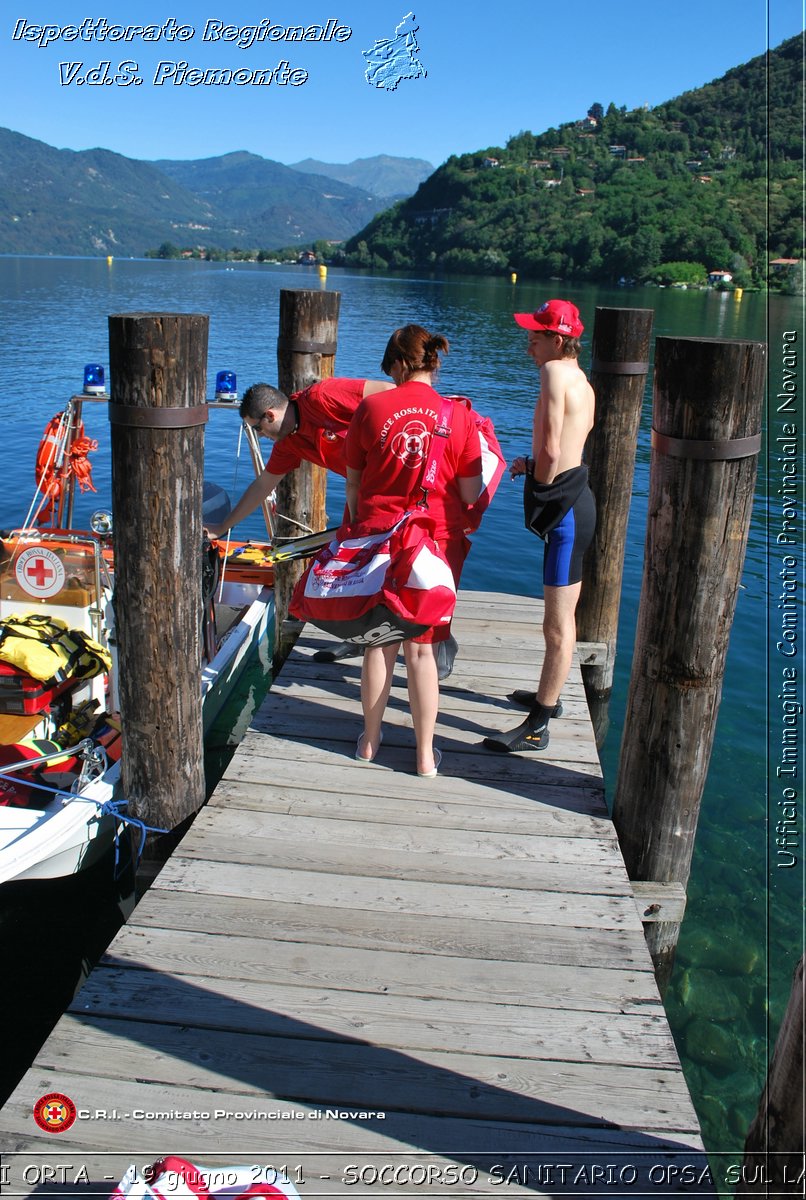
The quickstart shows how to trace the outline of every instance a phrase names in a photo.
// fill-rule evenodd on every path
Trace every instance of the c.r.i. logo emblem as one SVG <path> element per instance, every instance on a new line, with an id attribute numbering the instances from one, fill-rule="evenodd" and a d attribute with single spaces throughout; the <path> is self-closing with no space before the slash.
<path id="1" fill-rule="evenodd" d="M 50 1093 L 41 1097 L 34 1106 L 33 1113 L 37 1125 L 43 1130 L 49 1133 L 63 1133 L 73 1125 L 77 1115 L 77 1109 L 72 1100 L 64 1094 L 56 1093 Z"/>

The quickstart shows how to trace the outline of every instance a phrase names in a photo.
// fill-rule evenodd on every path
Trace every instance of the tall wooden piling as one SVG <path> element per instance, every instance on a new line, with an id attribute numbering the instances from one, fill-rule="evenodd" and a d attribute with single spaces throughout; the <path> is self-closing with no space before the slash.
<path id="1" fill-rule="evenodd" d="M 578 641 L 604 644 L 607 649 L 605 661 L 583 665 L 583 678 L 589 701 L 605 705 L 612 690 L 626 540 L 639 425 L 648 369 L 654 310 L 648 309 L 609 308 L 597 307 L 592 342 L 591 380 L 596 400 L 595 424 L 586 442 L 585 455 L 597 508 L 596 534 L 584 558 L 582 590 L 576 616 Z"/>
<path id="2" fill-rule="evenodd" d="M 630 878 L 655 884 L 687 884 L 701 799 L 711 753 L 728 643 L 748 535 L 759 449 L 767 347 L 755 342 L 663 337 L 656 344 L 649 506 L 641 600 L 614 803 L 613 817 Z M 644 927 L 661 985 L 671 969 L 679 928 L 677 920 L 664 920 L 663 886 L 655 903 L 648 904 L 655 918 Z"/>
<path id="3" fill-rule="evenodd" d="M 745 1156 L 737 1195 L 803 1194 L 803 1176 L 806 1141 L 804 1137 L 804 957 L 801 958 L 794 975 L 792 990 L 782 1025 L 778 1036 L 758 1112 L 749 1130 L 745 1148 Z"/>
<path id="4" fill-rule="evenodd" d="M 205 802 L 201 715 L 202 519 L 204 439 L 208 316 L 196 314 L 131 314 L 109 316 L 111 392 L 110 406 L 117 640 L 123 741 L 122 780 L 130 813 L 152 826 L 171 830 Z"/>
<path id="5" fill-rule="evenodd" d="M 333 377 L 337 339 L 340 293 L 308 290 L 280 290 L 278 353 L 278 387 L 289 396 L 321 379 Z M 277 536 L 279 540 L 299 536 L 307 528 L 318 532 L 326 525 L 326 471 L 322 468 L 306 462 L 285 477 L 277 489 Z M 304 563 L 291 562 L 277 567 L 275 573 L 276 631 L 275 646 L 275 669 L 283 662 L 295 640 L 282 630 L 293 588 L 304 568 Z"/>

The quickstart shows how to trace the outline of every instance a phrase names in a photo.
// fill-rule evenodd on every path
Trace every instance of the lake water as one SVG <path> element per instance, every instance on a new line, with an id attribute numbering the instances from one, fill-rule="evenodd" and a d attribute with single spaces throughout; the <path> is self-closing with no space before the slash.
<path id="1" fill-rule="evenodd" d="M 779 478 L 771 441 L 759 457 L 759 484 L 732 636 L 717 733 L 702 808 L 685 920 L 666 1005 L 709 1150 L 740 1152 L 765 1078 L 768 1054 L 790 990 L 792 972 L 802 950 L 803 855 L 801 834 L 794 869 L 775 867 L 775 812 L 767 787 L 768 713 L 780 686 L 780 673 L 768 674 L 768 653 L 776 632 L 768 629 L 768 576 L 781 565 L 768 559 L 767 486 Z M 255 380 L 275 381 L 279 289 L 322 287 L 315 269 L 246 264 L 0 258 L 0 404 L 5 440 L 0 528 L 21 523 L 32 495 L 34 454 L 46 422 L 81 385 L 84 363 L 108 363 L 107 315 L 118 312 L 183 311 L 209 313 L 208 396 L 219 369 L 236 370 L 240 393 Z M 511 284 L 507 279 L 394 277 L 331 270 L 325 286 L 342 294 L 336 371 L 339 375 L 378 377 L 384 345 L 392 328 L 414 320 L 446 335 L 452 345 L 440 378 L 442 391 L 469 394 L 478 409 L 492 417 L 508 459 L 528 449 L 536 378 L 511 312 L 532 309 L 547 296 L 568 291 L 560 282 Z M 802 330 L 802 301 L 746 294 L 740 303 L 725 293 L 574 286 L 571 293 L 587 325 L 582 366 L 587 367 L 595 306 L 654 308 L 654 335 L 769 339 L 771 372 L 780 369 L 782 330 Z M 520 489 L 504 481 L 477 537 L 462 579 L 466 587 L 538 595 L 539 559 L 534 539 L 521 528 Z M 609 799 L 613 794 L 640 588 L 648 488 L 651 384 L 647 384 L 628 535 L 617 662 L 608 738 L 601 753 Z M 232 412 L 212 411 L 206 435 L 206 474 L 237 497 L 253 476 L 247 456 L 236 460 L 239 422 Z M 109 497 L 109 450 L 105 417 L 86 406 L 87 433 L 102 442 L 92 461 L 97 493 L 76 498 L 76 523 Z M 330 518 L 339 518 L 344 488 L 330 480 Z M 239 536 L 262 536 L 261 521 L 254 517 L 239 527 Z M 801 546 L 794 550 L 802 574 Z"/>

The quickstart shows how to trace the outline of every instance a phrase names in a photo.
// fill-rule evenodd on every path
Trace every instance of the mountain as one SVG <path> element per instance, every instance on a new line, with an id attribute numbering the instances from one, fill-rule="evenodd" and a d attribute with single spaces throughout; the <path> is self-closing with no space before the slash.
<path id="1" fill-rule="evenodd" d="M 166 242 L 183 247 L 232 248 L 270 248 L 347 238 L 384 207 L 384 201 L 346 183 L 308 174 L 243 151 L 203 160 L 142 162 L 102 149 L 78 152 L 58 149 L 7 129 L 0 129 L 0 254 L 139 255 Z"/>
<path id="2" fill-rule="evenodd" d="M 209 205 L 150 165 L 102 149 L 80 152 L 59 149 L 0 127 L 0 253 L 85 255 L 120 254 L 142 254 L 146 247 L 167 238 L 199 237 L 199 232 L 213 230 L 217 216 Z"/>
<path id="3" fill-rule="evenodd" d="M 225 213 L 247 232 L 226 245 L 277 247 L 300 243 L 306 245 L 317 239 L 340 240 L 347 237 L 385 205 L 378 198 L 342 182 L 300 172 L 281 164 L 244 151 L 239 151 L 214 158 L 188 161 L 158 160 L 154 165 L 172 180 L 219 212 Z"/>
<path id="4" fill-rule="evenodd" d="M 342 181 L 383 199 L 398 199 L 407 197 L 416 191 L 418 185 L 434 171 L 434 166 L 425 160 L 378 155 L 373 157 L 357 159 L 348 164 L 327 163 L 309 158 L 290 165 L 294 170 L 319 175 Z"/>
<path id="5" fill-rule="evenodd" d="M 501 274 L 507 270 L 541 278 L 612 280 L 620 278 L 704 280 L 709 270 L 728 270 L 740 286 L 763 282 L 770 258 L 803 258 L 802 189 L 803 34 L 725 74 L 722 78 L 650 110 L 594 105 L 577 120 L 539 134 L 520 132 L 505 145 L 449 158 L 412 196 L 380 214 L 346 244 L 335 260 L 351 265 Z"/>

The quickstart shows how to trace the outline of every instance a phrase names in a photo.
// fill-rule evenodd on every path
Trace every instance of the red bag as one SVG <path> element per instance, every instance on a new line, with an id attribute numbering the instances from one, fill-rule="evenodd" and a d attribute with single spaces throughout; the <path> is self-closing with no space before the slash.
<path id="1" fill-rule="evenodd" d="M 416 511 L 407 512 L 388 530 L 363 533 L 361 525 L 346 528 L 344 537 L 335 539 L 313 559 L 297 583 L 289 606 L 291 614 L 330 632 L 342 640 L 365 645 L 384 645 L 418 636 L 431 627 L 450 623 L 456 603 L 456 589 L 450 566 L 431 535 L 433 522 Z"/>
<path id="2" fill-rule="evenodd" d="M 452 569 L 433 538 L 434 522 L 427 514 L 428 490 L 436 480 L 451 430 L 449 420 L 452 401 L 444 397 L 423 462 L 416 491 L 422 492 L 421 499 L 388 529 L 378 531 L 361 522 L 348 528 L 313 559 L 295 587 L 288 611 L 344 640 L 366 645 L 385 645 L 418 636 L 433 626 L 449 624 L 457 601 Z"/>
<path id="3" fill-rule="evenodd" d="M 477 428 L 482 462 L 482 492 L 474 504 L 468 507 L 465 513 L 465 532 L 470 533 L 476 531 L 497 489 L 506 467 L 506 461 L 497 439 L 492 421 L 489 417 L 483 416 L 474 410 L 471 401 L 466 397 L 458 395 L 449 398 L 455 403 L 465 405 Z"/>

